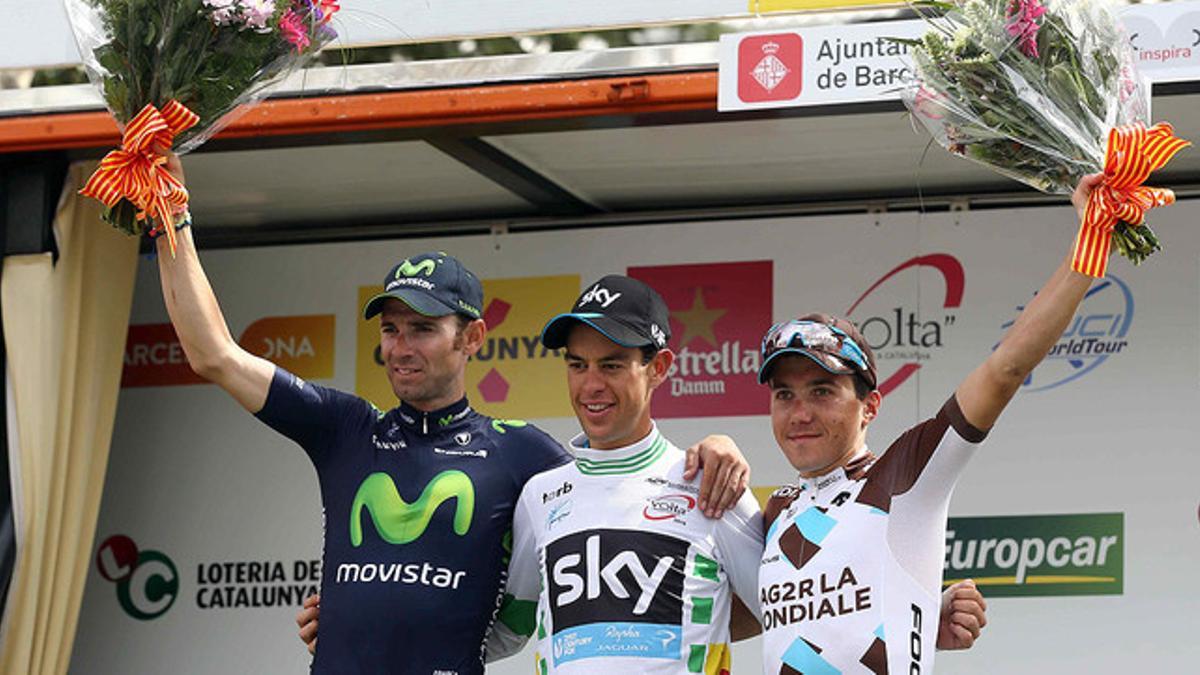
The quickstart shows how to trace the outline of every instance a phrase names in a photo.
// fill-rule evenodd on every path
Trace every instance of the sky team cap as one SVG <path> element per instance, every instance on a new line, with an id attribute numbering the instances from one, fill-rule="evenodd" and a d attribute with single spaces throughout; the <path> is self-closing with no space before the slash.
<path id="1" fill-rule="evenodd" d="M 770 379 L 770 371 L 781 356 L 788 354 L 804 355 L 833 374 L 858 374 L 873 389 L 877 388 L 877 374 L 874 357 L 869 345 L 851 321 L 825 314 L 810 314 L 798 319 L 774 325 L 764 337 L 762 345 L 762 364 L 759 370 L 758 381 L 763 384 Z"/>
<path id="2" fill-rule="evenodd" d="M 481 319 L 483 299 L 482 287 L 477 277 L 453 257 L 442 252 L 430 252 L 408 258 L 397 264 L 383 281 L 384 292 L 372 298 L 364 307 L 364 318 L 369 319 L 381 313 L 385 301 L 390 298 L 400 300 L 417 312 L 426 316 L 439 317 L 457 313 L 472 319 Z"/>
<path id="3" fill-rule="evenodd" d="M 571 312 L 553 317 L 542 331 L 542 343 L 546 348 L 557 349 L 565 346 L 570 329 L 578 322 L 587 324 L 618 344 L 627 347 L 638 347 L 653 345 L 659 349 L 665 348 L 670 337 L 668 309 L 665 302 L 657 292 L 643 282 L 622 275 L 609 275 L 592 284 L 577 300 Z"/>

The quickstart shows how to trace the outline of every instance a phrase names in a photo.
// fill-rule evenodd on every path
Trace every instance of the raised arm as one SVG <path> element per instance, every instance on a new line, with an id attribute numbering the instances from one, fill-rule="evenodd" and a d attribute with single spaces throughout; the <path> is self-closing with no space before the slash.
<path id="1" fill-rule="evenodd" d="M 1069 255 L 1021 313 L 996 349 L 959 386 L 956 397 L 966 421 L 980 430 L 990 429 L 1023 382 L 1062 335 L 1090 286 L 1093 278 L 1073 271 Z M 1103 178 L 1102 174 L 1094 174 L 1081 180 L 1072 198 L 1080 218 L 1092 188 Z"/>
<path id="2" fill-rule="evenodd" d="M 275 369 L 273 364 L 244 350 L 232 337 L 208 280 L 200 264 L 189 227 L 177 232 L 177 253 L 172 259 L 165 236 L 156 241 L 163 297 L 170 318 L 191 367 L 200 376 L 218 385 L 233 396 L 245 408 L 254 414 L 264 406 Z M 169 157 L 168 169 L 182 181 L 184 177 L 180 159 L 172 153 Z"/>

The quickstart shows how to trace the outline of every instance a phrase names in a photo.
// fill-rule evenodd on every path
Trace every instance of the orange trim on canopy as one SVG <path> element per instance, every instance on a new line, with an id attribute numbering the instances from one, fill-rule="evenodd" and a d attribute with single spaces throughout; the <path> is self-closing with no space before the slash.
<path id="1" fill-rule="evenodd" d="M 346 132 L 577 117 L 656 113 L 695 110 L 716 110 L 718 73 L 714 70 L 690 73 L 532 83 L 270 100 L 260 103 L 225 128 L 216 138 L 237 138 Z M 0 153 L 103 147 L 117 145 L 122 138 L 108 112 L 37 115 L 0 119 Z"/>

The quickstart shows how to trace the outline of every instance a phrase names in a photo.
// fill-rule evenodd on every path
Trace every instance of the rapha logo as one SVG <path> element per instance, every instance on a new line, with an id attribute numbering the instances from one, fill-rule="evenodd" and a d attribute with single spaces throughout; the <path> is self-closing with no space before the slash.
<path id="1" fill-rule="evenodd" d="M 943 347 L 946 330 L 954 325 L 956 318 L 955 310 L 961 306 L 965 284 L 965 273 L 961 263 L 952 255 L 941 253 L 915 257 L 903 262 L 879 278 L 850 307 L 845 314 L 857 323 L 862 334 L 875 354 L 879 375 L 879 392 L 885 396 L 899 387 L 922 367 L 921 362 L 931 358 L 935 350 Z M 939 310 L 935 316 L 920 316 L 911 307 L 915 302 L 906 295 L 898 295 L 894 287 L 888 289 L 888 283 L 903 271 L 929 269 L 940 275 L 944 292 L 934 299 Z"/>
<path id="2" fill-rule="evenodd" d="M 580 306 L 590 304 L 594 302 L 598 303 L 605 309 L 623 294 L 619 292 L 614 293 L 598 284 L 590 289 L 587 293 L 580 298 Z"/>
<path id="3" fill-rule="evenodd" d="M 1033 392 L 1055 388 L 1084 376 L 1097 368 L 1111 357 L 1121 354 L 1129 344 L 1127 338 L 1134 317 L 1134 300 L 1129 285 L 1116 277 L 1109 275 L 1095 283 L 1085 296 L 1083 301 L 1061 338 L 1051 349 L 1045 359 L 1026 380 L 1023 385 L 1025 391 Z M 1011 319 L 1000 327 L 1006 331 L 1015 322 Z M 1025 308 L 1019 305 L 1015 311 L 1020 312 Z"/>

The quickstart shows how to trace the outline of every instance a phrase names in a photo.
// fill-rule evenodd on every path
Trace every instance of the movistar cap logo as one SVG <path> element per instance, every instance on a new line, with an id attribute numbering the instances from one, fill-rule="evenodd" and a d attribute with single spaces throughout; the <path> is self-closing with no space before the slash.
<path id="1" fill-rule="evenodd" d="M 358 548 L 363 542 L 361 510 L 366 509 L 380 537 L 391 544 L 407 544 L 420 538 L 427 528 L 434 514 L 444 501 L 455 500 L 453 529 L 460 537 L 468 532 L 473 516 L 475 497 L 473 485 L 469 477 L 461 471 L 449 470 L 436 475 L 426 486 L 417 500 L 410 504 L 404 501 L 391 477 L 383 472 L 372 473 L 361 484 L 352 503 L 350 518 L 350 536 L 352 545 Z"/>
<path id="2" fill-rule="evenodd" d="M 396 273 L 396 278 L 407 277 L 413 277 L 422 274 L 426 277 L 431 276 L 436 269 L 437 265 L 443 261 L 427 258 L 414 265 L 407 258 L 397 266 Z"/>

